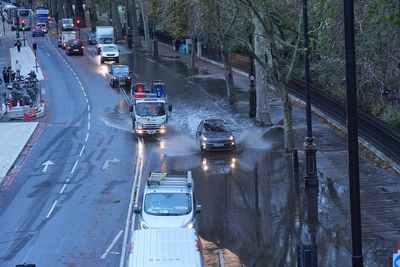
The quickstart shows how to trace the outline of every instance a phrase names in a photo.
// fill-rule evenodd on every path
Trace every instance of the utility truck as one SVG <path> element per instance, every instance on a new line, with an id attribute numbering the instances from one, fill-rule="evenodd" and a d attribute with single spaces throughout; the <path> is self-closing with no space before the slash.
<path id="1" fill-rule="evenodd" d="M 96 44 L 97 54 L 100 55 L 102 50 L 103 46 L 107 45 L 114 44 L 114 28 L 111 26 L 97 26 L 96 29 Z"/>
<path id="2" fill-rule="evenodd" d="M 172 110 L 172 106 L 168 104 L 165 83 L 155 80 L 150 88 L 147 88 L 144 83 L 138 83 L 131 89 L 130 98 L 131 105 L 130 108 L 130 115 L 132 119 L 133 128 L 137 136 L 147 134 L 151 135 L 156 134 L 165 134 L 167 126 L 168 119 Z"/>

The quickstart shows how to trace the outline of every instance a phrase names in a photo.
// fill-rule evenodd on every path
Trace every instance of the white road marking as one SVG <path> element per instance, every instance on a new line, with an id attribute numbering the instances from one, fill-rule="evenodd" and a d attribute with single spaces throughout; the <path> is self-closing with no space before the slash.
<path id="1" fill-rule="evenodd" d="M 79 161 L 76 161 L 70 173 L 72 174 L 74 172 L 77 165 Z"/>
<path id="2" fill-rule="evenodd" d="M 66 179 L 66 180 L 67 184 L 70 180 L 70 178 Z"/>
<path id="3" fill-rule="evenodd" d="M 59 201 L 55 200 L 51 208 L 46 217 L 48 219 L 51 215 L 51 214 L 53 211 L 55 207 L 58 202 Z"/>
<path id="4" fill-rule="evenodd" d="M 91 126 L 90 120 L 88 123 L 88 130 L 90 130 Z"/>
<path id="5" fill-rule="evenodd" d="M 86 106 L 88 107 L 88 111 L 90 111 L 90 105 Z"/>
<path id="6" fill-rule="evenodd" d="M 86 134 L 85 142 L 87 142 L 89 135 L 89 133 Z"/>
<path id="7" fill-rule="evenodd" d="M 43 173 L 47 172 L 48 168 L 49 165 L 53 165 L 55 164 L 51 161 L 49 160 L 47 161 L 43 163 L 42 162 L 42 166 L 44 166 L 42 170 L 42 172 L 45 172 Z"/>
<path id="8" fill-rule="evenodd" d="M 157 62 L 149 58 L 145 57 L 146 59 L 154 63 L 158 63 Z"/>
<path id="9" fill-rule="evenodd" d="M 88 120 L 92 119 L 91 118 L 91 114 L 89 113 L 88 113 Z"/>
<path id="10" fill-rule="evenodd" d="M 85 148 L 85 146 L 82 146 L 82 148 L 80 152 L 79 156 L 82 156 L 83 152 Z"/>
<path id="11" fill-rule="evenodd" d="M 127 247 L 127 243 L 129 230 L 129 222 L 132 215 L 132 207 L 135 199 L 137 199 L 139 194 L 136 194 L 136 198 L 135 197 L 136 190 L 136 185 L 140 187 L 140 179 L 139 173 L 141 174 L 142 170 L 138 170 L 143 166 L 142 163 L 142 155 L 139 153 L 143 153 L 142 146 L 141 147 L 143 140 L 144 139 L 138 138 L 138 147 L 139 145 L 136 161 L 135 171 L 134 176 L 134 180 L 132 186 L 131 194 L 126 221 L 122 248 L 119 267 L 124 267 L 125 255 Z M 135 215 L 134 217 L 133 215 L 131 224 L 132 226 L 132 231 L 133 231 L 135 223 Z"/>
<path id="12" fill-rule="evenodd" d="M 123 232 L 123 230 L 120 230 L 116 237 L 114 239 L 105 252 L 101 257 L 101 259 L 105 259 L 105 258 L 115 244 Z"/>
<path id="13" fill-rule="evenodd" d="M 66 185 L 65 183 L 60 191 L 60 193 L 61 195 L 64 191 L 66 187 Z"/>

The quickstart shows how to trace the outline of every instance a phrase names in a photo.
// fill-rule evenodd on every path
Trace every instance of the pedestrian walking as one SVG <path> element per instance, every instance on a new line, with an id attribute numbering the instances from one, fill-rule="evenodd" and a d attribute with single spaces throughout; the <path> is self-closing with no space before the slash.
<path id="1" fill-rule="evenodd" d="M 17 47 L 18 52 L 20 52 L 21 46 L 22 45 L 20 40 L 18 39 L 16 43 L 15 44 L 16 48 Z"/>
<path id="2" fill-rule="evenodd" d="M 3 81 L 6 83 L 7 69 L 5 66 L 2 72 L 3 77 Z"/>
<path id="3" fill-rule="evenodd" d="M 15 69 L 16 73 L 16 77 L 20 77 L 21 66 L 18 60 L 16 60 Z"/>

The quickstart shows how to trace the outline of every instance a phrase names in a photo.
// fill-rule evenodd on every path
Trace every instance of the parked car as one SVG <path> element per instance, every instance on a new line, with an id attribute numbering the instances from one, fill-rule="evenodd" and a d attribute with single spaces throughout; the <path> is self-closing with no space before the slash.
<path id="1" fill-rule="evenodd" d="M 111 74 L 110 84 L 112 87 L 119 86 L 125 86 L 129 88 L 131 84 L 132 77 L 130 76 L 132 73 L 127 65 L 117 64 L 113 64 L 111 67 L 110 76 Z"/>
<path id="2" fill-rule="evenodd" d="M 234 131 L 230 128 L 228 124 L 225 120 L 216 118 L 217 119 L 210 119 L 202 120 L 199 124 L 196 133 L 196 139 L 200 147 L 200 151 L 213 150 L 234 150 L 236 146 Z"/>
<path id="3" fill-rule="evenodd" d="M 94 33 L 88 33 L 87 38 L 87 43 L 88 45 L 92 45 L 96 44 L 96 34 Z"/>
<path id="4" fill-rule="evenodd" d="M 139 214 L 139 227 L 142 229 L 157 228 L 195 228 L 197 215 L 201 210 L 201 205 L 197 205 L 194 193 L 194 189 L 192 175 L 191 171 L 187 171 L 187 175 L 171 175 L 166 173 L 156 172 L 151 172 L 150 176 L 144 189 L 142 205 L 134 207 L 135 214 Z"/>
<path id="5" fill-rule="evenodd" d="M 65 48 L 66 54 L 67 55 L 69 56 L 73 54 L 83 55 L 83 51 L 84 49 L 82 41 L 78 39 L 74 39 L 76 40 L 69 40 L 67 43 Z"/>
<path id="6" fill-rule="evenodd" d="M 42 28 L 38 26 L 37 26 L 33 28 L 32 31 L 32 37 L 39 36 L 45 37 L 43 36 L 45 36 L 45 32 L 44 32 L 43 28 Z"/>

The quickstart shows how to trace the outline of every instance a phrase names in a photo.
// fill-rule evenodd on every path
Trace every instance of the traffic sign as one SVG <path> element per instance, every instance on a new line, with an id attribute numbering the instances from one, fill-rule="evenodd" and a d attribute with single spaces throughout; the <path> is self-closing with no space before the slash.
<path id="1" fill-rule="evenodd" d="M 394 253 L 393 256 L 393 267 L 400 267 L 400 253 L 398 252 L 399 253 Z"/>

